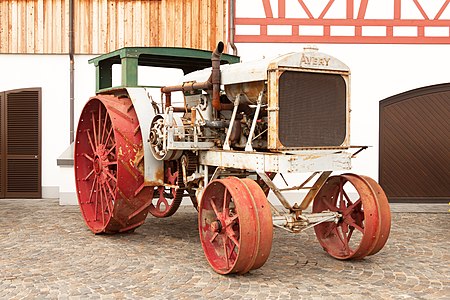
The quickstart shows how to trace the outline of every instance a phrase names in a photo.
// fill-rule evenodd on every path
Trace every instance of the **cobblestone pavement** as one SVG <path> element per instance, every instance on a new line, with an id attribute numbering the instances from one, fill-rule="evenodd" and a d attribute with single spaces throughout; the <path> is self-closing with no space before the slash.
<path id="1" fill-rule="evenodd" d="M 445 206 L 440 213 L 394 213 L 390 239 L 384 249 L 376 255 L 360 261 L 347 262 L 332 259 L 322 250 L 315 238 L 313 230 L 296 236 L 276 229 L 271 255 L 267 263 L 261 268 L 246 275 L 222 276 L 215 273 L 204 258 L 197 231 L 196 213 L 192 207 L 184 207 L 172 217 L 165 219 L 149 218 L 135 233 L 110 236 L 106 235 L 93 235 L 86 227 L 77 206 L 59 206 L 56 200 L 0 200 L 0 299 L 39 298 L 84 299 L 88 298 L 125 299 L 151 298 L 190 299 L 212 298 L 247 299 L 426 299 L 450 298 L 450 214 Z"/>

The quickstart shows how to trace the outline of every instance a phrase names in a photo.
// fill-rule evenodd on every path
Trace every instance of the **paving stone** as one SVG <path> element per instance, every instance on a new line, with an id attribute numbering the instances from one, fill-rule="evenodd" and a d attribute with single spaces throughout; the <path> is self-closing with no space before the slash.
<path id="1" fill-rule="evenodd" d="M 77 207 L 61 207 L 56 200 L 0 200 L 0 299 L 203 299 L 207 298 L 256 299 L 450 299 L 450 227 L 448 206 L 420 206 L 393 205 L 391 236 L 385 248 L 378 254 L 360 261 L 338 261 L 328 256 L 316 241 L 313 229 L 295 236 L 280 230 L 275 230 L 272 252 L 266 264 L 261 268 L 244 275 L 221 276 L 215 273 L 207 263 L 198 237 L 196 212 L 191 207 L 183 207 L 171 218 L 160 219 L 149 217 L 144 225 L 131 234 L 109 235 L 93 235 L 86 227 Z"/>

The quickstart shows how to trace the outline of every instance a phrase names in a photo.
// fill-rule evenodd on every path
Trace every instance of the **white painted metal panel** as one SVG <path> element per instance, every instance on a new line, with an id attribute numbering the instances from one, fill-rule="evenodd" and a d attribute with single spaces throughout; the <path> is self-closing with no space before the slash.
<path id="1" fill-rule="evenodd" d="M 152 105 L 152 102 L 145 88 L 127 88 L 127 91 L 132 101 L 139 121 L 142 137 L 144 152 L 144 174 L 145 182 L 149 182 L 153 185 L 160 184 L 161 186 L 164 182 L 164 166 L 163 161 L 159 161 L 155 159 L 152 153 L 148 142 L 147 142 L 149 135 L 151 122 L 156 114 Z"/>
<path id="2" fill-rule="evenodd" d="M 294 155 L 288 155 L 281 153 L 266 153 L 212 150 L 208 151 L 201 151 L 199 159 L 200 164 L 250 170 L 261 172 L 302 173 L 306 172 L 327 171 L 339 171 L 351 169 L 351 158 L 352 154 L 347 152 L 325 151 L 317 152 L 313 150 L 305 150 Z"/>

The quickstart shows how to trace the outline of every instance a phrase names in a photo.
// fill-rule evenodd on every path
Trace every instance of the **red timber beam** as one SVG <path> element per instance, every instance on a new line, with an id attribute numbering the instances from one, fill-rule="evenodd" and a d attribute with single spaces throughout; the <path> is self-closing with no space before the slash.
<path id="1" fill-rule="evenodd" d="M 278 14 L 274 16 L 271 0 L 260 0 L 266 16 L 257 18 L 243 17 L 235 18 L 236 31 L 235 42 L 242 43 L 259 43 L 263 42 L 280 43 L 339 43 L 382 44 L 450 44 L 450 19 L 441 18 L 443 14 L 449 6 L 450 0 L 445 0 L 436 15 L 431 18 L 426 12 L 420 2 L 429 0 L 393 0 L 393 16 L 389 19 L 370 19 L 366 17 L 369 0 L 361 0 L 355 17 L 355 0 L 346 0 L 344 9 L 340 18 L 327 18 L 326 15 L 337 1 L 329 0 L 319 15 L 315 17 L 304 0 L 297 0 L 300 7 L 298 13 L 307 16 L 302 18 L 286 17 L 286 0 L 280 0 L 276 3 Z M 402 15 L 402 5 L 405 1 L 413 4 L 423 18 L 412 19 Z M 320 33 L 305 33 L 310 26 L 318 28 Z M 339 34 L 339 28 L 346 28 L 345 34 Z M 276 32 L 277 27 L 284 30 L 282 34 Z M 427 33 L 431 28 L 438 29 L 438 31 Z M 409 30 L 407 34 L 401 32 L 405 27 Z M 370 33 L 370 29 L 376 29 L 376 33 Z M 251 33 L 247 32 L 246 28 L 252 28 Z M 259 32 L 255 32 L 255 27 L 259 28 Z M 275 29 L 269 34 L 268 29 Z M 363 31 L 369 29 L 369 34 Z M 241 11 L 239 15 L 245 15 Z M 332 29 L 336 29 L 333 34 Z M 289 29 L 287 33 L 285 28 Z"/>

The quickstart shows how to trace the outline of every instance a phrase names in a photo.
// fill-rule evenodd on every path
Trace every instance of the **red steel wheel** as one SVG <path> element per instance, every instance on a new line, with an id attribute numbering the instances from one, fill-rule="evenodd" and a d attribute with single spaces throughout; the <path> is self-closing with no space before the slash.
<path id="1" fill-rule="evenodd" d="M 78 125 L 74 151 L 75 176 L 78 200 L 82 214 L 87 225 L 94 233 L 109 233 L 131 231 L 143 224 L 148 212 L 151 189 L 143 187 L 144 179 L 142 172 L 143 168 L 143 144 L 138 120 L 133 106 L 129 98 L 119 98 L 108 95 L 99 95 L 90 99 L 83 109 Z"/>
<path id="2" fill-rule="evenodd" d="M 386 243 L 390 233 L 391 223 L 391 215 L 389 203 L 387 197 L 382 188 L 375 180 L 370 177 L 360 175 L 371 187 L 377 196 L 377 200 L 379 208 L 380 222 L 380 231 L 379 238 L 374 249 L 373 249 L 369 255 L 375 254 L 383 248 Z"/>
<path id="3" fill-rule="evenodd" d="M 318 224 L 314 228 L 317 237 L 324 250 L 337 259 L 361 259 L 370 254 L 375 248 L 380 237 L 380 214 L 376 195 L 370 185 L 362 177 L 352 174 L 339 175 L 328 178 L 316 197 L 313 204 L 313 213 L 328 211 L 338 212 L 342 214 L 342 218 L 337 224 L 332 222 Z"/>
<path id="4" fill-rule="evenodd" d="M 259 225 L 260 229 L 259 234 L 259 244 L 257 253 L 255 257 L 255 261 L 251 269 L 257 269 L 263 266 L 267 260 L 269 256 L 271 250 L 273 238 L 273 229 L 272 214 L 270 206 L 267 199 L 266 194 L 262 188 L 254 180 L 246 178 L 241 180 L 246 184 L 252 195 L 255 201 L 256 206 L 258 213 Z"/>
<path id="5" fill-rule="evenodd" d="M 184 189 L 182 186 L 177 185 L 182 184 L 182 175 L 179 169 L 179 163 L 175 160 L 170 161 L 165 161 L 165 177 L 164 182 L 173 186 L 177 186 L 179 187 L 168 187 L 162 186 L 154 188 L 153 199 L 149 210 L 152 215 L 159 218 L 168 217 L 174 214 L 178 209 L 181 203 L 183 197 Z"/>
<path id="6" fill-rule="evenodd" d="M 242 274 L 251 270 L 257 260 L 258 249 L 260 248 L 261 232 L 260 219 L 256 202 L 251 192 L 245 183 L 240 179 L 233 177 L 215 180 L 208 184 L 203 193 L 199 208 L 199 228 L 200 238 L 205 255 L 210 265 L 217 273 L 222 274 L 238 273 Z M 260 262 L 264 259 L 260 257 Z"/>

